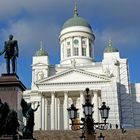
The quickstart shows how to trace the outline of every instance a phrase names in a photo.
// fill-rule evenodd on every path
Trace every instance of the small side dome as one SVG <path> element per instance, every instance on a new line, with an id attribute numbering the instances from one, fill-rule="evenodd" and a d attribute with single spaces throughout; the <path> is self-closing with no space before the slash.
<path id="1" fill-rule="evenodd" d="M 118 52 L 118 49 L 117 49 L 112 46 L 112 42 L 113 41 L 109 40 L 108 46 L 105 48 L 104 53 L 107 53 Z"/>
<path id="2" fill-rule="evenodd" d="M 48 53 L 44 50 L 42 46 L 42 42 L 41 41 L 41 46 L 39 50 L 35 53 L 35 56 L 48 56 Z"/>

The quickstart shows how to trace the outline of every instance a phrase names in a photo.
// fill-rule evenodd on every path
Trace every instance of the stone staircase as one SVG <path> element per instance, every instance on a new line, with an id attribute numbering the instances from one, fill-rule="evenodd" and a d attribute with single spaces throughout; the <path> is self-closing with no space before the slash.
<path id="1" fill-rule="evenodd" d="M 34 136 L 37 140 L 79 140 L 80 132 L 81 131 L 74 131 L 67 130 L 63 131 L 35 131 Z"/>
<path id="2" fill-rule="evenodd" d="M 35 131 L 34 136 L 37 140 L 80 140 L 81 131 L 74 131 L 68 130 L 66 131 Z M 136 129 L 126 130 L 126 132 L 122 134 L 121 130 L 117 129 L 119 130 L 111 130 L 97 131 L 96 134 L 97 132 L 96 136 L 96 140 L 98 140 L 98 138 L 97 138 L 100 134 L 101 131 L 104 136 L 105 136 L 105 140 L 140 140 L 140 129 Z"/>

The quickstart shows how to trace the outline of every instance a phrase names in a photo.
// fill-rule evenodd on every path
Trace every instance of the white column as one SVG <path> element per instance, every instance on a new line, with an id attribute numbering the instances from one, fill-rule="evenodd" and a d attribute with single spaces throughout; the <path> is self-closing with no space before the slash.
<path id="1" fill-rule="evenodd" d="M 48 114 L 47 116 L 48 111 L 47 106 L 48 103 L 46 97 L 45 99 L 45 130 L 47 130 L 47 121 L 48 117 L 47 119 Z"/>
<path id="2" fill-rule="evenodd" d="M 98 95 L 98 103 L 99 109 L 102 105 L 101 98 L 101 94 L 99 97 Z M 101 122 L 102 121 L 100 113 L 100 111 L 98 109 L 99 115 L 99 122 Z"/>
<path id="3" fill-rule="evenodd" d="M 60 99 L 58 97 L 58 102 L 57 107 L 58 105 L 58 117 L 57 115 L 58 119 L 57 118 L 58 121 L 57 122 L 58 130 L 60 130 Z"/>
<path id="4" fill-rule="evenodd" d="M 68 130 L 69 128 L 69 124 L 68 123 L 69 121 L 67 107 L 68 109 L 68 92 L 64 92 L 64 102 L 63 106 L 64 118 L 64 130 Z"/>
<path id="5" fill-rule="evenodd" d="M 60 53 L 61 57 L 61 61 L 63 58 L 63 54 L 64 56 L 63 51 L 64 53 L 63 49 L 64 49 L 62 42 L 60 42 L 61 44 L 60 43 L 61 47 L 61 55 Z"/>
<path id="6" fill-rule="evenodd" d="M 88 37 L 87 39 L 87 45 L 86 52 L 86 56 L 90 57 L 90 52 L 89 45 L 89 41 L 90 41 Z"/>
<path id="7" fill-rule="evenodd" d="M 75 97 L 73 97 L 72 100 L 73 103 L 76 108 L 77 102 L 77 98 Z"/>
<path id="8" fill-rule="evenodd" d="M 42 131 L 42 96 L 40 96 L 40 128 Z"/>
<path id="9" fill-rule="evenodd" d="M 71 47 L 70 45 L 71 51 L 71 56 L 73 56 L 73 36 L 70 41 L 71 41 L 70 43 Z"/>
<path id="10" fill-rule="evenodd" d="M 84 118 L 83 107 L 84 101 L 85 103 L 84 98 L 84 91 L 80 91 L 80 118 Z"/>
<path id="11" fill-rule="evenodd" d="M 54 130 L 55 128 L 55 97 L 54 92 L 51 92 L 51 130 Z"/>
<path id="12" fill-rule="evenodd" d="M 55 130 L 58 130 L 58 98 L 55 98 Z"/>
<path id="13" fill-rule="evenodd" d="M 39 130 L 41 127 L 41 122 L 39 121 L 41 121 L 40 117 L 42 116 L 40 114 L 41 110 L 40 112 L 41 108 L 39 105 L 39 107 L 35 113 L 34 115 L 35 115 L 34 119 L 35 117 L 35 123 L 34 130 Z M 42 99 L 40 99 L 36 101 L 35 104 L 35 109 L 38 105 L 38 101 L 41 106 L 41 101 L 40 100 Z M 25 119 L 25 120 L 22 121 L 25 122 L 24 125 L 26 125 L 26 121 L 26 119 L 24 118 L 22 119 Z"/>
<path id="14" fill-rule="evenodd" d="M 42 96 L 42 130 L 45 130 L 45 99 L 43 95 Z"/>
<path id="15" fill-rule="evenodd" d="M 98 102 L 98 91 L 93 91 L 94 93 L 93 101 L 92 101 L 94 104 L 94 110 L 93 117 L 96 123 L 97 122 L 99 121 L 99 112 L 98 107 L 99 109 Z"/>
<path id="16" fill-rule="evenodd" d="M 79 56 L 82 56 L 82 38 L 80 36 L 79 39 L 80 40 L 79 43 Z"/>
<path id="17" fill-rule="evenodd" d="M 64 130 L 64 109 L 63 111 L 64 98 L 60 97 L 62 98 L 59 98 L 60 104 L 60 110 L 59 108 L 60 114 L 59 112 L 60 116 L 60 120 L 59 118 L 60 123 L 59 124 L 60 130 Z"/>

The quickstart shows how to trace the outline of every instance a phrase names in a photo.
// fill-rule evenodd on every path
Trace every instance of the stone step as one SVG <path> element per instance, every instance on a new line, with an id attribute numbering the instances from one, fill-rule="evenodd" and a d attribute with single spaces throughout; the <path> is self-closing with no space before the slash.
<path id="1" fill-rule="evenodd" d="M 34 133 L 34 137 L 38 140 L 79 140 L 81 135 L 81 131 L 77 130 L 79 131 L 65 130 L 67 131 L 35 131 Z M 96 139 L 98 140 L 98 136 L 100 135 L 101 132 L 105 137 L 105 140 L 140 140 L 140 129 L 130 129 L 125 131 L 127 132 L 123 133 L 120 129 L 116 129 L 114 130 L 101 130 L 103 131 L 97 130 L 96 133 Z"/>

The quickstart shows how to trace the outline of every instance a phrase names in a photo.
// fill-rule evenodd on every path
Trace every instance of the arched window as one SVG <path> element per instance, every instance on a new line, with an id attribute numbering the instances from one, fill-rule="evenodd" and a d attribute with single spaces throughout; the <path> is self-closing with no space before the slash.
<path id="1" fill-rule="evenodd" d="M 37 76 L 37 80 L 40 80 L 44 78 L 44 75 L 42 71 L 38 72 Z"/>

